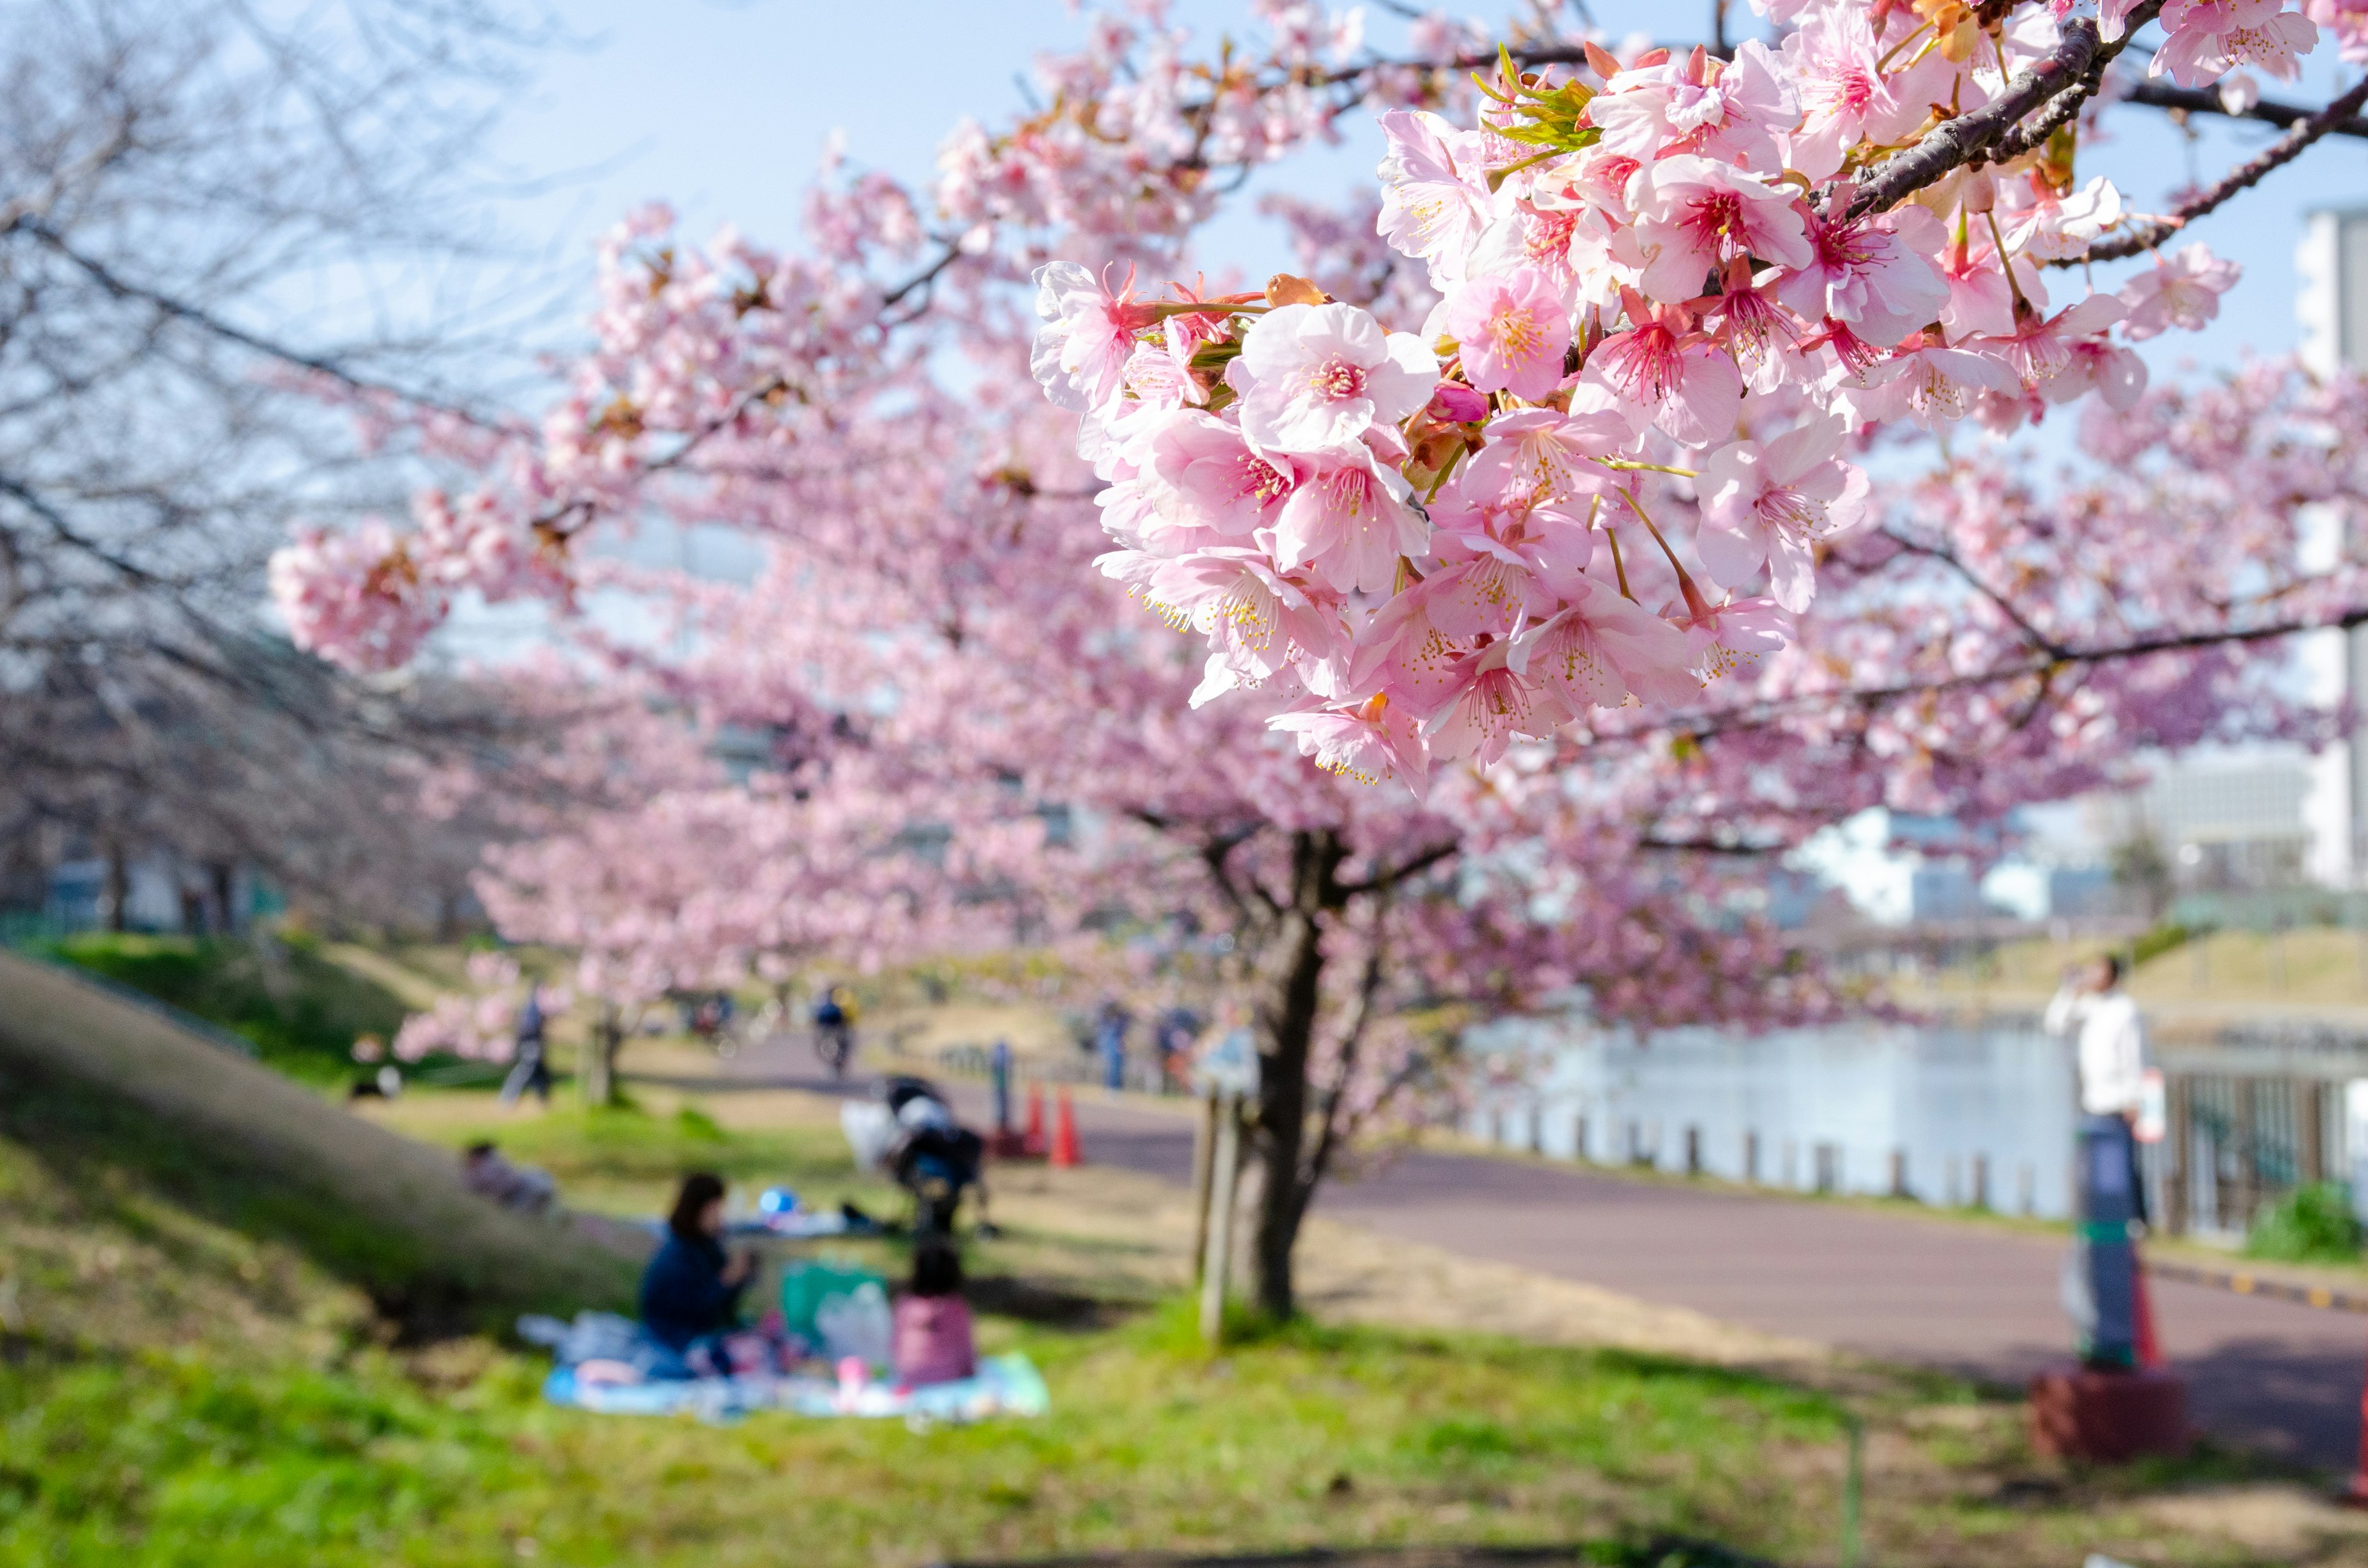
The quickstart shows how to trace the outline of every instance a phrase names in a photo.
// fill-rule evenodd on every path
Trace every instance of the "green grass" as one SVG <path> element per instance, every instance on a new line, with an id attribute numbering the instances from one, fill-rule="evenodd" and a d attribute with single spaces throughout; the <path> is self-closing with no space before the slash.
<path id="1" fill-rule="evenodd" d="M 541 1402 L 541 1359 L 475 1333 L 416 1346 L 394 1338 L 355 1281 L 374 1265 L 336 1214 L 308 1215 L 206 1170 L 207 1151 L 170 1143 L 12 1078 L 0 1107 L 0 1562 L 66 1564 L 624 1564 L 841 1568 L 1148 1549 L 1191 1552 L 1429 1543 L 1587 1544 L 1588 1561 L 1664 1568 L 1732 1561 L 1687 1540 L 1795 1563 L 1832 1559 L 1846 1414 L 1869 1421 L 1881 1461 L 1869 1497 L 1873 1562 L 2052 1566 L 2089 1551 L 2199 1565 L 2287 1560 L 2169 1533 L 2136 1511 L 2149 1493 L 2265 1473 L 2223 1454 L 2154 1471 L 2088 1477 L 2033 1465 L 2013 1410 L 1939 1376 L 1861 1380 L 1848 1397 L 1778 1376 L 1602 1349 L 1539 1346 L 1495 1337 L 1236 1318 L 1239 1340 L 1216 1358 L 1199 1346 L 1189 1305 L 1154 1294 L 1110 1247 L 1022 1230 L 970 1252 L 984 1350 L 1023 1349 L 1045 1372 L 1054 1408 L 1046 1419 L 916 1431 L 898 1424 L 756 1416 L 734 1426 L 586 1415 Z M 505 1148 L 625 1210 L 647 1212 L 686 1168 L 712 1168 L 746 1184 L 785 1180 L 820 1201 L 878 1197 L 826 1125 L 741 1129 L 696 1106 L 501 1118 L 483 1095 L 409 1096 L 392 1111 L 450 1142 L 495 1128 Z M 894 1271 L 894 1242 L 829 1245 Z"/>
<path id="2" fill-rule="evenodd" d="M 387 990 L 321 956 L 313 940 L 298 934 L 279 940 L 285 968 L 266 964 L 253 943 L 243 940 L 87 933 L 40 944 L 37 950 L 155 998 L 239 1035 L 256 1047 L 260 1060 L 292 1076 L 320 1084 L 344 1083 L 357 1074 L 349 1053 L 356 1037 L 367 1033 L 390 1041 L 406 1014 L 404 1006 Z"/>
<path id="3" fill-rule="evenodd" d="M 1801 1548 L 1822 1537 L 1824 1512 L 1759 1462 L 1769 1444 L 1830 1444 L 1839 1430 L 1829 1401 L 1748 1376 L 1628 1358 L 1445 1337 L 1294 1328 L 1212 1362 L 1190 1347 L 1178 1313 L 1085 1335 L 992 1320 L 989 1339 L 1035 1357 L 1055 1392 L 1053 1417 L 915 1434 L 899 1425 L 756 1417 L 734 1428 L 579 1415 L 541 1406 L 531 1361 L 500 1355 L 460 1395 L 432 1397 L 380 1353 L 327 1370 L 224 1371 L 188 1358 L 148 1357 L 131 1366 L 28 1360 L 0 1371 L 0 1557 L 52 1562 L 457 1563 L 514 1561 L 521 1537 L 556 1562 L 779 1562 L 785 1541 L 815 1568 L 966 1555 L 1428 1540 L 1638 1540 L 1664 1531 Z"/>

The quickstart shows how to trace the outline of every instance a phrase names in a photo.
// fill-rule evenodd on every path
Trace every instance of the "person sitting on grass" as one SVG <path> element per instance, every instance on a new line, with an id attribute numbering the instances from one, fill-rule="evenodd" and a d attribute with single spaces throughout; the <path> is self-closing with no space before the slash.
<path id="1" fill-rule="evenodd" d="M 963 1279 L 960 1255 L 951 1244 L 931 1239 L 916 1249 L 910 1290 L 896 1302 L 894 1312 L 894 1361 L 900 1383 L 910 1386 L 962 1381 L 976 1375 L 976 1359 L 973 1319 L 962 1291 Z"/>
<path id="2" fill-rule="evenodd" d="M 509 1209 L 537 1215 L 550 1210 L 555 1199 L 555 1181 L 548 1173 L 532 1167 L 515 1165 L 502 1156 L 492 1142 L 481 1142 L 470 1145 L 462 1155 L 462 1182 L 470 1191 Z"/>
<path id="3" fill-rule="evenodd" d="M 720 1337 L 735 1329 L 740 1299 L 755 1274 L 756 1259 L 748 1251 L 728 1257 L 720 1239 L 723 1229 L 724 1184 L 714 1174 L 698 1173 L 686 1176 L 667 1221 L 667 1236 L 648 1265 L 642 1280 L 639 1300 L 642 1320 L 651 1338 L 681 1358 L 689 1373 L 723 1369 L 728 1363 L 720 1351 Z"/>

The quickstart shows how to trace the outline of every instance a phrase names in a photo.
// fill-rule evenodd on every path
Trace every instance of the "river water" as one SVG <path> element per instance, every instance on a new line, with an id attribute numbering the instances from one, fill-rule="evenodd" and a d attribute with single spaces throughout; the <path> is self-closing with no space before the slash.
<path id="1" fill-rule="evenodd" d="M 1959 1027 L 1861 1022 L 1743 1036 L 1704 1028 L 1657 1031 L 1642 1042 L 1630 1032 L 1593 1030 L 1556 1020 L 1505 1019 L 1473 1029 L 1466 1044 L 1488 1069 L 1468 1112 L 1467 1132 L 1554 1156 L 1688 1171 L 1799 1189 L 1882 1195 L 1901 1191 L 1929 1204 L 1983 1204 L 1999 1211 L 2060 1218 L 2068 1215 L 2074 1090 L 2068 1047 L 2024 1023 L 1984 1023 Z"/>

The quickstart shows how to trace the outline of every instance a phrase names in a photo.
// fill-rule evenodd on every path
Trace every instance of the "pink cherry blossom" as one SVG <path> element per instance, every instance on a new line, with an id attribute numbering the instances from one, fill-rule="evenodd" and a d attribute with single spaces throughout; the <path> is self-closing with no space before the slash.
<path id="1" fill-rule="evenodd" d="M 1431 113 L 1393 110 L 1376 118 L 1390 149 L 1380 169 L 1383 194 L 1377 231 L 1404 255 L 1432 261 L 1434 280 L 1450 275 L 1485 223 L 1489 193 L 1459 161 L 1458 143 L 1464 143 L 1463 158 L 1477 158 L 1467 135 Z M 1441 275 L 1441 264 L 1452 270 Z"/>
<path id="2" fill-rule="evenodd" d="M 1273 528 L 1274 564 L 1285 574 L 1308 565 L 1336 591 L 1381 591 L 1392 585 L 1401 555 L 1420 555 L 1428 531 L 1420 516 L 1406 504 L 1410 487 L 1399 472 L 1383 466 L 1363 448 L 1356 448 L 1314 461 L 1310 474 L 1284 499 Z"/>
<path id="3" fill-rule="evenodd" d="M 1626 421 L 1610 411 L 1565 415 L 1551 409 L 1531 409 L 1501 415 L 1490 425 L 1487 444 L 1469 460 L 1461 480 L 1461 494 L 1527 511 L 1540 508 L 1584 521 L 1592 502 L 1607 494 L 1616 480 L 1602 460 L 1619 456 L 1636 443 Z"/>
<path id="4" fill-rule="evenodd" d="M 1581 380 L 1602 389 L 1630 414 L 1636 430 L 1653 424 L 1686 445 L 1705 445 L 1731 434 L 1742 405 L 1743 380 L 1733 358 L 1702 334 L 1688 329 L 1681 307 L 1659 312 L 1632 311 L 1642 319 L 1633 330 L 1609 337 L 1590 358 Z"/>
<path id="5" fill-rule="evenodd" d="M 2368 0 L 2305 0 L 2303 9 L 2305 16 L 2321 28 L 2333 33 L 2338 40 L 2340 58 L 2350 63 L 2359 64 L 2368 61 Z"/>
<path id="6" fill-rule="evenodd" d="M 1690 652 L 1683 632 L 1592 578 L 1575 584 L 1572 604 L 1522 636 L 1522 653 L 1529 671 L 1568 716 L 1583 715 L 1591 707 L 1617 707 L 1633 694 L 1648 702 L 1682 702 L 1698 694 L 1701 685 L 1689 674 Z"/>
<path id="7" fill-rule="evenodd" d="M 1310 453 L 1343 447 L 1377 425 L 1391 426 L 1419 410 L 1429 401 L 1439 380 L 1436 357 L 1410 333 L 1385 333 L 1370 313 L 1349 304 L 1287 305 L 1265 313 L 1248 330 L 1230 374 L 1242 396 L 1241 426 L 1253 442 L 1270 450 Z"/>
<path id="8" fill-rule="evenodd" d="M 2127 311 L 2121 301 L 2110 295 L 2091 295 L 2051 317 L 2027 314 L 2011 335 L 1982 341 L 1998 351 L 2027 390 L 2041 392 L 2072 364 L 2070 342 L 2099 333 L 2122 319 Z"/>
<path id="9" fill-rule="evenodd" d="M 1728 258 L 1748 256 L 1790 267 L 1806 267 L 1813 258 L 1793 193 L 1734 166 L 1691 154 L 1678 154 L 1640 167 L 1628 192 L 1636 217 L 1632 234 L 1634 264 L 1640 267 L 1638 290 L 1649 299 L 1670 305 L 1702 295 L 1706 278 L 1722 271 Z"/>
<path id="10" fill-rule="evenodd" d="M 1507 391 L 1531 403 L 1543 400 L 1561 383 L 1572 325 L 1555 288 L 1536 269 L 1525 268 L 1467 278 L 1449 293 L 1442 322 L 1444 333 L 1457 341 L 1464 371 L 1475 391 Z"/>
<path id="11" fill-rule="evenodd" d="M 1084 267 L 1073 262 L 1053 262 L 1036 269 L 1036 313 L 1046 324 L 1037 335 L 1031 366 L 1036 379 L 1057 405 L 1080 411 L 1103 407 L 1122 394 L 1128 363 L 1135 349 L 1135 335 L 1149 319 L 1145 310 L 1130 300 L 1131 288 L 1113 293 Z"/>
<path id="12" fill-rule="evenodd" d="M 1715 607 L 1703 603 L 1694 611 L 1679 605 L 1669 618 L 1686 637 L 1688 665 L 1711 682 L 1730 675 L 1752 675 L 1793 639 L 1793 621 L 1774 600 L 1763 597 L 1731 598 Z"/>
<path id="13" fill-rule="evenodd" d="M 1775 282 L 1774 298 L 1807 319 L 1830 318 L 1850 324 L 1857 335 L 1872 344 L 1887 347 L 1938 318 L 1950 301 L 1950 287 L 1927 258 L 1943 249 L 1944 236 L 1940 222 L 1921 208 L 1910 205 L 1884 217 L 1841 223 L 1812 218 L 1808 229 L 1812 258 Z"/>
<path id="14" fill-rule="evenodd" d="M 1432 756 L 1449 761 L 1469 757 L 1476 767 L 1486 767 L 1497 761 L 1512 740 L 1530 727 L 1536 688 L 1509 661 L 1519 656 L 1518 644 L 1499 640 L 1464 657 L 1451 680 L 1449 698 L 1425 726 Z"/>
<path id="15" fill-rule="evenodd" d="M 1864 517 L 1869 484 L 1863 470 L 1836 459 L 1845 432 L 1838 422 L 1816 418 L 1767 442 L 1737 441 L 1713 452 L 1702 472 L 1703 525 L 1700 544 L 1705 567 L 1724 585 L 1739 585 L 1766 565 L 1775 602 L 1795 614 L 1806 610 L 1815 594 L 1815 546 L 1823 539 L 1855 526 Z"/>
<path id="16" fill-rule="evenodd" d="M 1700 50 L 1660 65 L 1620 71 L 1588 106 L 1588 120 L 1604 131 L 1602 146 L 1638 161 L 1684 151 L 1725 163 L 1775 163 L 1778 133 L 1792 131 L 1800 118 L 1793 92 L 1763 44 L 1755 40 L 1742 42 L 1730 61 L 1721 62 Z"/>
<path id="17" fill-rule="evenodd" d="M 1907 418 L 1928 431 L 1938 432 L 1967 415 L 1983 392 L 2012 396 L 2020 392 L 2021 385 L 2014 370 L 1995 354 L 1952 347 L 1929 336 L 1902 348 L 1869 373 L 1867 389 L 1850 395 L 1850 407 L 1858 417 L 1874 422 Z"/>
<path id="18" fill-rule="evenodd" d="M 1844 153 L 1862 139 L 1885 143 L 1902 136 L 1926 114 L 1926 97 L 1917 90 L 1927 72 L 1887 73 L 1883 67 L 1883 51 L 1861 6 L 1809 6 L 1807 17 L 1783 42 L 1783 55 L 1804 117 L 1799 130 L 1789 138 L 1787 162 L 1812 179 L 1828 178 L 1840 167 Z"/>
<path id="19" fill-rule="evenodd" d="M 1385 697 L 1377 696 L 1349 710 L 1320 707 L 1298 709 L 1276 715 L 1267 722 L 1271 729 L 1293 735 L 1302 752 L 1325 771 L 1365 784 L 1395 784 L 1419 797 L 1426 791 L 1429 773 L 1428 756 L 1417 726 L 1401 705 L 1394 708 Z"/>
<path id="20" fill-rule="evenodd" d="M 2300 57 L 2315 48 L 2318 29 L 2306 17 L 2284 9 L 2284 0 L 2167 0 L 2158 17 L 2168 36 L 2149 63 L 2149 75 L 2169 74 L 2180 86 L 2199 86 L 2238 64 L 2251 64 L 2282 80 L 2294 80 L 2300 73 Z"/>
<path id="21" fill-rule="evenodd" d="M 2220 296 L 2235 286 L 2243 272 L 2239 265 L 2215 257 L 2205 244 L 2195 242 L 2167 257 L 2158 256 L 2152 268 L 2139 272 L 2124 283 L 2118 296 L 2129 311 L 2121 326 L 2125 336 L 2135 341 L 2151 338 L 2172 327 L 2192 331 L 2200 330 L 2218 316 Z"/>
<path id="22" fill-rule="evenodd" d="M 1197 411 L 1187 411 L 1163 426 L 1151 442 L 1151 463 L 1159 480 L 1177 493 L 1190 509 L 1222 533 L 1243 538 L 1272 522 L 1299 483 L 1297 465 L 1291 458 L 1263 454 L 1251 449 L 1238 427 Z"/>

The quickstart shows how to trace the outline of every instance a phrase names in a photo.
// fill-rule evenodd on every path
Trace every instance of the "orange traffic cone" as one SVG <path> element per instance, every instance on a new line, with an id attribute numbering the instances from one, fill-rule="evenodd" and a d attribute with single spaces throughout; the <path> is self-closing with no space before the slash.
<path id="1" fill-rule="evenodd" d="M 1057 1168 L 1072 1168 L 1084 1164 L 1070 1091 L 1064 1086 L 1057 1091 L 1054 1124 L 1049 1164 Z"/>
<path id="2" fill-rule="evenodd" d="M 1022 1146 L 1024 1153 L 1032 1157 L 1042 1157 L 1046 1150 L 1044 1103 L 1042 1084 L 1032 1082 L 1029 1085 L 1026 1125 Z"/>

